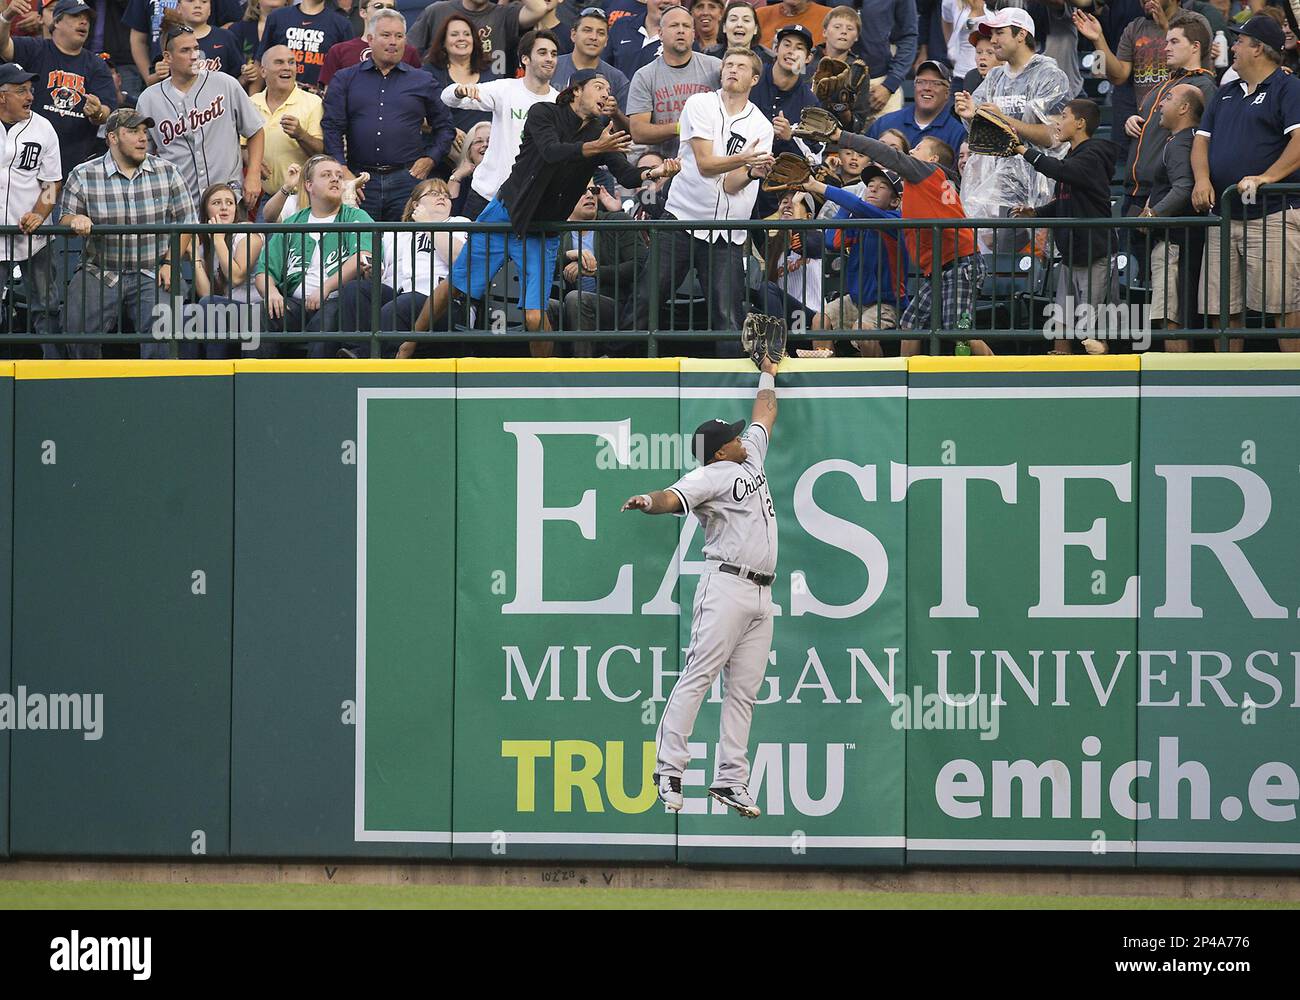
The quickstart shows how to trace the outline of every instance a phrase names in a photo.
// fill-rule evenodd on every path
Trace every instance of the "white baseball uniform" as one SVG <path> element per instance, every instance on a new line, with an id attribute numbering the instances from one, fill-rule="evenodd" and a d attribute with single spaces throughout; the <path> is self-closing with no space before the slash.
<path id="1" fill-rule="evenodd" d="M 765 674 L 773 632 L 771 588 L 721 570 L 723 563 L 757 574 L 774 575 L 777 555 L 777 529 L 774 508 L 764 468 L 769 436 L 763 424 L 752 423 L 740 437 L 748 454 L 743 464 L 721 461 L 698 467 L 668 488 L 681 500 L 684 515 L 695 514 L 705 529 L 704 555 L 706 562 L 694 599 L 691 636 L 683 670 L 665 706 L 657 732 L 658 774 L 680 777 L 690 759 L 688 744 L 700 706 L 720 671 L 726 668 L 719 745 L 712 786 L 747 786 L 749 774 L 747 750 L 753 706 Z"/>
<path id="2" fill-rule="evenodd" d="M 153 119 L 156 125 L 149 131 L 157 156 L 170 162 L 181 172 L 197 205 L 202 194 L 211 184 L 226 183 L 242 191 L 243 166 L 240 139 L 251 137 L 264 128 L 263 119 L 237 79 L 223 72 L 201 71 L 188 91 L 182 94 L 168 78 L 145 89 L 136 102 L 137 111 Z"/>

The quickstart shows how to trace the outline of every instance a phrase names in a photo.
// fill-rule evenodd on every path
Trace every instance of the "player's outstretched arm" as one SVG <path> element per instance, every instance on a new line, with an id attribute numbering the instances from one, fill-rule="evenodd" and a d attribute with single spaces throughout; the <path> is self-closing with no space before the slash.
<path id="1" fill-rule="evenodd" d="M 677 494 L 671 490 L 662 490 L 630 497 L 622 506 L 621 511 L 640 510 L 650 514 L 681 513 L 683 504 Z"/>
<path id="2" fill-rule="evenodd" d="M 759 385 L 751 416 L 751 423 L 761 423 L 767 431 L 770 439 L 777 415 L 777 403 L 774 382 L 778 367 L 769 359 L 764 358 L 760 369 L 763 374 L 760 378 Z"/>

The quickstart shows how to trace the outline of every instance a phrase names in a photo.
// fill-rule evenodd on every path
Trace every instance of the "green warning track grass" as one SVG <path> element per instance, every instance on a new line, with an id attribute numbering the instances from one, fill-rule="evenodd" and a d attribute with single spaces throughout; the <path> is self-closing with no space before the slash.
<path id="1" fill-rule="evenodd" d="M 1299 909 L 1299 904 L 1240 899 L 1204 900 L 1134 897 L 939 894 L 935 893 L 874 893 L 843 891 L 726 891 L 683 889 L 614 889 L 602 887 L 513 888 L 464 886 L 397 886 L 262 884 L 196 884 L 109 882 L 0 882 L 0 908 L 15 909 L 422 909 L 426 908 L 487 909 L 1208 909 Z"/>

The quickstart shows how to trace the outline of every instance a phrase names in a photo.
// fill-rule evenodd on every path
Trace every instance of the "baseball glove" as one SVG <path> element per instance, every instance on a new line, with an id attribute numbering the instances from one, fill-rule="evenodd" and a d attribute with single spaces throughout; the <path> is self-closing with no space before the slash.
<path id="1" fill-rule="evenodd" d="M 811 168 L 804 158 L 790 152 L 782 152 L 776 159 L 761 186 L 763 191 L 776 192 L 798 189 L 811 175 Z"/>
<path id="2" fill-rule="evenodd" d="M 832 58 L 822 60 L 814 74 L 812 86 L 815 94 L 825 110 L 832 114 L 843 128 L 853 128 L 855 112 L 861 89 L 869 76 L 867 64 L 858 58 L 849 63 Z"/>
<path id="3" fill-rule="evenodd" d="M 838 92 L 851 86 L 851 73 L 849 64 L 841 60 L 833 58 L 823 58 L 814 73 L 812 81 L 812 88 L 815 95 L 819 100 L 825 102 Z"/>
<path id="4" fill-rule="evenodd" d="M 800 138 L 811 139 L 820 142 L 829 142 L 834 134 L 842 127 L 839 119 L 829 111 L 819 107 L 806 107 L 802 110 L 799 123 L 793 128 L 793 136 Z"/>
<path id="5" fill-rule="evenodd" d="M 976 110 L 975 115 L 971 122 L 968 144 L 971 154 L 983 154 L 998 157 L 1009 157 L 1015 154 L 1015 147 L 1022 142 L 1005 118 L 986 109 Z"/>
<path id="6" fill-rule="evenodd" d="M 822 163 L 815 166 L 812 170 L 812 178 L 820 183 L 837 186 L 841 186 L 841 179 L 832 166 L 826 163 Z M 822 199 L 818 199 L 819 203 Z"/>
<path id="7" fill-rule="evenodd" d="M 766 314 L 753 312 L 746 314 L 741 332 L 742 347 L 758 368 L 765 358 L 778 365 L 785 356 L 788 330 L 784 319 Z"/>

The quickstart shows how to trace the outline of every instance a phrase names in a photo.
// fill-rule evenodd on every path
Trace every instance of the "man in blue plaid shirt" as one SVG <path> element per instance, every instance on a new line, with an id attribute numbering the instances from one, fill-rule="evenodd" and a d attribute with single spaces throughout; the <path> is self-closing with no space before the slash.
<path id="1" fill-rule="evenodd" d="M 152 332 L 161 299 L 164 310 L 171 307 L 169 296 L 180 270 L 170 258 L 169 236 L 158 234 L 92 236 L 93 226 L 105 225 L 149 226 L 197 222 L 196 210 L 184 179 L 173 165 L 148 153 L 149 133 L 155 122 L 130 108 L 114 110 L 106 122 L 108 152 L 103 156 L 81 164 L 71 171 L 63 190 L 60 222 L 87 240 L 80 265 L 72 277 L 64 306 L 62 329 L 68 333 L 121 331 L 124 317 L 136 333 Z M 142 358 L 164 358 L 171 355 L 165 340 L 140 345 Z M 66 345 L 72 358 L 100 358 L 101 345 Z M 191 237 L 184 234 L 180 248 L 183 255 Z"/>

